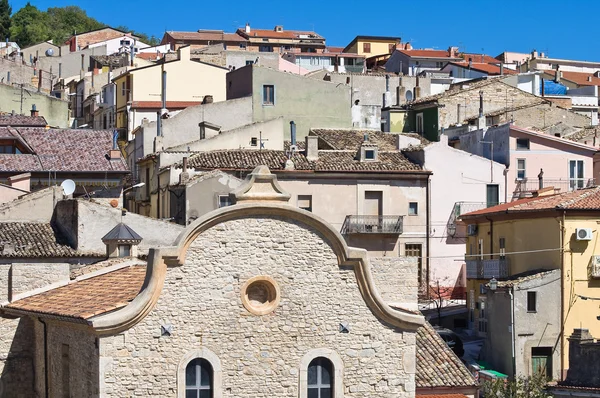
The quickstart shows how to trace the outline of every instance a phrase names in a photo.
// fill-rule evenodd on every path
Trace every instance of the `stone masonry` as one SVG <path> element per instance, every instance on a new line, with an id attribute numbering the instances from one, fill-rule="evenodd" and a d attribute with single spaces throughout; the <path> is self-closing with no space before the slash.
<path id="1" fill-rule="evenodd" d="M 177 392 L 178 365 L 185 355 L 193 351 L 207 349 L 217 355 L 222 367 L 222 397 L 298 397 L 301 358 L 312 350 L 323 348 L 335 351 L 343 362 L 343 396 L 347 398 L 370 397 L 414 397 L 415 381 L 415 333 L 398 330 L 381 321 L 371 312 L 359 290 L 354 269 L 338 265 L 336 255 L 325 239 L 313 228 L 297 222 L 272 216 L 256 217 L 246 216 L 214 226 L 200 234 L 188 249 L 183 266 L 169 267 L 160 298 L 152 311 L 134 327 L 119 335 L 100 338 L 100 395 L 108 397 L 150 396 L 155 397 L 183 397 L 183 392 Z M 253 315 L 242 306 L 240 289 L 247 280 L 258 275 L 268 275 L 279 284 L 281 300 L 272 313 L 260 316 Z M 161 335 L 161 326 L 172 325 L 171 335 Z M 72 355 L 93 355 L 93 346 Z M 349 333 L 340 333 L 340 322 L 348 325 Z"/>

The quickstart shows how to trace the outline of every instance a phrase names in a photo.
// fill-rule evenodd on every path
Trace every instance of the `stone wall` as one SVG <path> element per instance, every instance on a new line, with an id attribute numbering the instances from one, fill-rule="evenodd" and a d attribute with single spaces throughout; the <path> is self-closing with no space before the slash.
<path id="1" fill-rule="evenodd" d="M 108 397 L 118 397 L 130 395 L 184 397 L 183 392 L 177 392 L 177 374 L 183 357 L 195 351 L 209 350 L 217 356 L 222 366 L 222 397 L 299 397 L 300 362 L 305 355 L 315 349 L 332 349 L 343 361 L 343 386 L 338 394 L 347 398 L 368 397 L 413 397 L 415 387 L 415 334 L 395 329 L 377 319 L 367 306 L 360 292 L 353 268 L 339 266 L 333 249 L 316 230 L 298 223 L 278 218 L 247 217 L 219 224 L 202 233 L 190 246 L 183 267 L 169 267 L 160 298 L 151 313 L 138 324 L 121 335 L 100 338 L 101 374 L 101 393 Z M 242 286 L 249 278 L 267 274 L 279 284 L 281 301 L 271 314 L 254 316 L 245 309 L 240 296 Z M 161 336 L 161 325 L 172 325 L 172 334 Z M 340 333 L 340 322 L 348 325 L 349 333 Z"/>
<path id="2" fill-rule="evenodd" d="M 413 303 L 415 308 L 410 308 L 416 310 L 418 286 L 418 265 L 416 257 L 375 257 L 370 259 L 375 283 L 384 301 L 390 305 L 402 303 L 402 308 L 409 308 L 408 303 Z"/>
<path id="3" fill-rule="evenodd" d="M 574 329 L 572 333 L 568 338 L 569 342 L 569 366 L 565 384 L 573 386 L 579 386 L 596 388 L 600 388 L 600 373 L 599 369 L 600 359 L 600 342 L 594 341 L 593 336 L 590 334 L 588 329 Z"/>
<path id="4" fill-rule="evenodd" d="M 7 84 L 24 84 L 26 89 L 36 91 L 39 83 L 39 69 L 22 62 L 21 60 L 15 61 L 4 58 L 0 58 L 0 82 Z M 53 71 L 51 75 L 49 70 L 42 70 L 42 79 L 41 90 L 47 94 L 52 90 L 52 79 L 57 79 L 57 71 Z M 9 71 L 10 73 L 10 81 L 9 78 Z"/>
<path id="5" fill-rule="evenodd" d="M 14 319 L 0 318 L 0 398 L 27 398 L 36 396 L 34 392 L 34 338 L 33 323 L 31 319 L 25 317 L 20 319 Z"/>
<path id="6" fill-rule="evenodd" d="M 58 282 L 64 282 L 69 281 L 70 273 L 70 265 L 66 262 L 62 262 L 35 263 L 31 262 L 27 263 L 13 263 L 11 270 L 11 293 L 13 297 L 20 294 Z"/>
<path id="7" fill-rule="evenodd" d="M 546 103 L 507 112 L 500 115 L 494 119 L 494 124 L 501 124 L 508 123 L 512 118 L 515 125 L 526 128 L 535 127 L 539 129 L 544 129 L 559 123 L 576 128 L 583 128 L 590 125 L 591 119 L 588 117 L 558 106 L 554 104 L 544 104 Z"/>

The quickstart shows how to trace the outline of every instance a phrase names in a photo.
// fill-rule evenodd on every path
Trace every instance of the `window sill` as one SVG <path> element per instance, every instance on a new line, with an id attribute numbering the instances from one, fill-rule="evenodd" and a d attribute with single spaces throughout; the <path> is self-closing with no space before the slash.
<path id="1" fill-rule="evenodd" d="M 269 104 L 263 103 L 262 106 L 265 107 L 273 107 L 276 105 L 274 104 Z"/>

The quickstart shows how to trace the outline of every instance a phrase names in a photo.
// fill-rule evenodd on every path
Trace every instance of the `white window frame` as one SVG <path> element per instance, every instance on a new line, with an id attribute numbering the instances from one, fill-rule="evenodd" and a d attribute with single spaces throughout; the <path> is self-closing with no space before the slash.
<path id="1" fill-rule="evenodd" d="M 516 180 L 520 181 L 524 181 L 527 179 L 526 166 L 526 159 L 524 158 L 518 158 L 516 164 L 517 162 L 516 176 Z M 521 170 L 519 167 L 519 161 L 523 161 L 523 167 Z M 523 172 L 523 177 L 520 178 L 519 175 L 519 171 L 522 170 Z"/>
<path id="2" fill-rule="evenodd" d="M 275 89 L 275 85 L 273 84 L 264 84 L 262 87 L 262 105 L 265 106 L 275 106 L 276 96 Z M 272 87 L 272 102 L 266 102 L 267 99 L 265 93 L 266 95 L 266 88 L 268 87 Z"/>
<path id="3" fill-rule="evenodd" d="M 202 358 L 209 362 L 213 370 L 213 398 L 222 398 L 223 393 L 222 386 L 222 368 L 221 363 L 217 355 L 207 348 L 203 348 L 191 351 L 185 354 L 179 362 L 177 373 L 177 398 L 186 398 L 186 369 L 188 364 L 193 360 L 197 358 Z"/>
<path id="4" fill-rule="evenodd" d="M 308 367 L 312 360 L 319 357 L 325 358 L 331 361 L 333 365 L 333 398 L 344 398 L 344 386 L 343 382 L 344 366 L 342 359 L 334 350 L 327 348 L 318 348 L 310 351 L 304 355 L 300 362 L 299 369 L 299 398 L 307 398 L 308 392 Z"/>
<path id="5" fill-rule="evenodd" d="M 578 159 L 573 160 L 569 160 L 568 166 L 569 186 L 569 191 L 575 190 L 574 187 L 577 187 L 577 189 L 585 188 L 585 164 L 584 160 Z M 571 163 L 575 163 L 575 174 L 573 177 L 571 174 Z M 581 166 L 582 172 L 582 178 L 577 177 L 580 166 Z"/>

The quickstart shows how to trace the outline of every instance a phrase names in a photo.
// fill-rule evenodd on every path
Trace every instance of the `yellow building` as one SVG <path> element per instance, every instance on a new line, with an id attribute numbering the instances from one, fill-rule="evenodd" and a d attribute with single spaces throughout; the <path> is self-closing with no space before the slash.
<path id="1" fill-rule="evenodd" d="M 131 139 L 131 132 L 140 125 L 143 118 L 154 122 L 157 118 L 157 113 L 162 109 L 162 72 L 166 71 L 166 109 L 172 111 L 184 109 L 190 106 L 198 105 L 205 101 L 224 101 L 226 97 L 226 75 L 229 70 L 219 66 L 191 60 L 190 55 L 190 46 L 178 48 L 178 59 L 130 70 L 112 79 L 116 89 L 116 126 L 123 138 Z"/>
<path id="2" fill-rule="evenodd" d="M 345 53 L 355 53 L 361 55 L 363 55 L 368 58 L 374 56 L 389 54 L 393 52 L 397 45 L 401 43 L 401 38 L 397 37 L 371 36 L 356 36 L 351 43 L 346 46 L 343 51 Z"/>
<path id="3" fill-rule="evenodd" d="M 484 335 L 492 325 L 479 321 L 485 317 L 486 288 L 492 278 L 502 281 L 529 272 L 557 269 L 561 270 L 560 288 L 557 293 L 561 295 L 560 322 L 560 335 L 555 352 L 561 352 L 560 367 L 564 376 L 568 368 L 569 346 L 567 337 L 574 328 L 588 329 L 593 336 L 600 336 L 599 304 L 600 296 L 600 199 L 600 186 L 566 193 L 523 199 L 462 215 L 461 219 L 467 226 L 468 234 L 466 248 L 468 306 L 472 328 Z M 485 331 L 477 327 L 483 323 Z M 516 308 L 525 312 L 530 309 Z"/>

